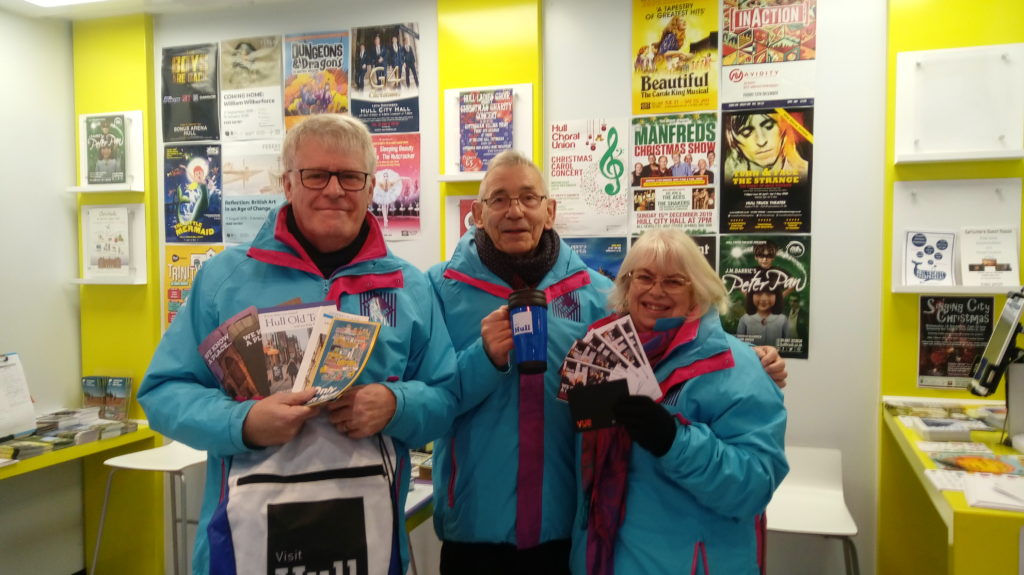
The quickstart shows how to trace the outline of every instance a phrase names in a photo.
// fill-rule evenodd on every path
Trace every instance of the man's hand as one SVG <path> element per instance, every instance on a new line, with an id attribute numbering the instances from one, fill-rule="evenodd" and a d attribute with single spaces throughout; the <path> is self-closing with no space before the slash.
<path id="1" fill-rule="evenodd" d="M 314 396 L 316 390 L 308 389 L 300 392 L 284 392 L 276 393 L 256 402 L 248 413 L 243 423 L 243 439 L 246 444 L 253 447 L 265 447 L 283 444 L 294 438 L 301 429 L 305 421 L 316 415 L 320 411 L 316 408 L 302 405 Z"/>
<path id="2" fill-rule="evenodd" d="M 390 421 L 396 410 L 396 399 L 392 391 L 380 382 L 350 387 L 338 400 L 328 403 L 326 406 L 329 411 L 329 419 L 339 432 L 354 440 L 372 436 L 382 430 Z"/>
<path id="3" fill-rule="evenodd" d="M 778 350 L 772 346 L 755 346 L 754 349 L 761 361 L 761 363 L 767 373 L 773 380 L 780 389 L 786 387 L 788 374 L 786 370 L 786 364 L 784 359 L 778 354 Z"/>
<path id="4" fill-rule="evenodd" d="M 481 320 L 481 335 L 484 349 L 493 364 L 500 369 L 508 365 L 510 353 L 514 347 L 512 331 L 507 306 L 503 305 Z"/>

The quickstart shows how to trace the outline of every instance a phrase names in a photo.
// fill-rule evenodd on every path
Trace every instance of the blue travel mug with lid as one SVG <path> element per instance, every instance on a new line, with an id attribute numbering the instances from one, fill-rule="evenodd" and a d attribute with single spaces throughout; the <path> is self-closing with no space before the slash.
<path id="1" fill-rule="evenodd" d="M 545 373 L 547 366 L 547 317 L 547 303 L 544 291 L 530 288 L 512 291 L 508 299 L 508 308 L 513 335 L 514 348 L 518 371 L 523 374 Z"/>

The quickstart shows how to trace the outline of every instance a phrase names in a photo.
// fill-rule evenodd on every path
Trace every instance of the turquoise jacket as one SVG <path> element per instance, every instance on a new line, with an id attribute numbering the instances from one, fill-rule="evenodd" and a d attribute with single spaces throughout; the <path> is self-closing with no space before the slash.
<path id="1" fill-rule="evenodd" d="M 225 394 L 197 351 L 199 343 L 218 325 L 248 306 L 271 307 L 295 298 L 310 302 L 341 300 L 341 310 L 384 321 L 373 354 L 356 383 L 383 382 L 395 395 L 398 408 L 383 432 L 402 446 L 397 476 L 400 480 L 398 509 L 403 509 L 410 479 L 408 448 L 422 446 L 447 431 L 458 403 L 455 354 L 425 275 L 407 262 L 390 253 L 375 219 L 369 215 L 370 233 L 359 255 L 329 278 L 324 278 L 286 227 L 286 205 L 273 211 L 251 244 L 232 247 L 208 261 L 197 274 L 186 306 L 175 318 L 159 344 L 137 396 L 155 431 L 208 453 L 206 484 L 193 557 L 193 574 L 207 574 L 209 553 L 206 527 L 221 495 L 233 455 L 252 451 L 242 440 L 242 423 L 255 401 L 237 402 Z M 399 529 L 404 573 L 408 560 L 405 529 Z"/>
<path id="2" fill-rule="evenodd" d="M 633 443 L 628 466 L 624 519 L 616 534 L 614 575 L 636 575 L 653 573 L 759 575 L 759 548 L 763 543 L 763 513 L 773 493 L 789 470 L 783 447 L 787 416 L 781 391 L 767 375 L 751 347 L 723 331 L 717 311 L 711 310 L 698 320 L 682 325 L 661 361 L 653 368 L 665 395 L 661 404 L 678 419 L 675 438 L 671 449 L 660 459 Z M 577 499 L 578 511 L 573 531 L 572 572 L 581 575 L 588 573 L 586 558 L 588 506 L 581 487 Z"/>
<path id="3" fill-rule="evenodd" d="M 508 543 L 526 547 L 553 540 L 569 538 L 574 510 L 573 428 L 567 404 L 556 399 L 559 383 L 559 369 L 573 341 L 586 333 L 586 326 L 606 314 L 606 300 L 612 286 L 609 279 L 588 268 L 566 243 L 560 243 L 559 259 L 537 287 L 547 293 L 548 344 L 547 369 L 543 379 L 543 420 L 533 431 L 543 435 L 542 477 L 538 483 L 540 493 L 530 499 L 537 504 L 533 528 L 539 539 L 528 542 L 516 541 L 517 479 L 520 446 L 519 373 L 514 365 L 505 373 L 494 367 L 483 348 L 479 323 L 488 314 L 507 302 L 510 286 L 485 267 L 479 258 L 474 237 L 477 229 L 471 228 L 461 239 L 450 261 L 433 266 L 427 274 L 435 290 L 457 353 L 462 394 L 457 417 L 450 431 L 435 443 L 433 476 L 434 488 L 434 527 L 442 541 Z"/>

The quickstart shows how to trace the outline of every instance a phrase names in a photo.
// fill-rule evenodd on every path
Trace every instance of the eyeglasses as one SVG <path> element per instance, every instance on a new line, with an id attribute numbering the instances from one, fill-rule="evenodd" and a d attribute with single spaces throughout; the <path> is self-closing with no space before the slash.
<path id="1" fill-rule="evenodd" d="M 523 209 L 534 209 L 540 206 L 543 200 L 547 199 L 547 196 L 530 193 L 516 197 L 512 197 L 504 194 L 498 194 L 486 199 L 480 200 L 490 208 L 497 212 L 503 212 L 511 208 L 513 202 L 518 202 Z"/>
<path id="2" fill-rule="evenodd" d="M 682 275 L 676 276 L 671 276 L 659 279 L 652 275 L 644 272 L 630 272 L 629 277 L 633 285 L 640 289 L 645 290 L 653 289 L 654 285 L 660 283 L 663 292 L 674 295 L 681 293 L 692 283 L 690 279 Z"/>
<path id="3" fill-rule="evenodd" d="M 290 171 L 299 172 L 301 183 L 306 187 L 313 190 L 323 190 L 328 186 L 332 177 L 336 178 L 341 188 L 346 191 L 360 191 L 364 189 L 368 178 L 370 174 L 364 172 L 347 170 L 339 171 L 332 171 L 320 169 L 299 169 Z"/>

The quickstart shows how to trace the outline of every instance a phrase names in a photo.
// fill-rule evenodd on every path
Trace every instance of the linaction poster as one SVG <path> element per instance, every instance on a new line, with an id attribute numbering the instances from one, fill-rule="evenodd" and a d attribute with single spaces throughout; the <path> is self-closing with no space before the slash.
<path id="1" fill-rule="evenodd" d="M 351 56 L 352 84 L 352 114 L 362 120 L 373 133 L 399 133 L 419 131 L 419 102 L 418 49 L 419 35 L 417 22 L 356 28 L 352 29 L 353 52 Z"/>
<path id="2" fill-rule="evenodd" d="M 724 155 L 722 170 L 720 222 L 720 233 L 773 232 L 806 233 L 811 232 L 811 192 L 813 157 L 813 108 L 772 108 L 760 110 L 722 112 L 721 141 Z"/>
<path id="3" fill-rule="evenodd" d="M 919 302 L 919 348 L 918 387 L 939 388 L 970 388 L 975 364 L 981 357 L 993 330 L 994 297 L 921 296 Z"/>
<path id="4" fill-rule="evenodd" d="M 636 235 L 650 229 L 665 228 L 679 228 L 691 234 L 708 234 L 717 232 L 715 214 L 716 200 L 715 175 L 709 166 L 714 165 L 718 136 L 717 117 L 715 113 L 639 117 L 633 119 L 630 152 L 632 204 L 629 221 L 630 234 Z"/>
<path id="5" fill-rule="evenodd" d="M 164 48 L 162 60 L 162 102 L 163 142 L 171 142 L 198 140 L 216 140 L 220 138 L 218 92 L 218 59 L 217 44 L 196 45 Z"/>
<path id="6" fill-rule="evenodd" d="M 222 198 L 221 145 L 196 145 L 166 146 L 164 151 L 165 229 L 165 242 L 170 243 L 218 243 L 222 241 Z"/>
<path id="7" fill-rule="evenodd" d="M 559 122 L 550 125 L 548 147 L 548 186 L 551 197 L 557 201 L 558 216 L 555 223 L 556 231 L 562 236 L 582 236 L 625 235 L 627 227 L 629 188 L 626 171 L 628 135 L 628 122 L 624 119 L 593 119 Z"/>
<path id="8" fill-rule="evenodd" d="M 816 0 L 803 0 L 768 6 L 749 0 L 724 0 L 722 32 L 722 106 L 724 110 L 784 106 L 789 99 L 813 99 L 816 67 Z"/>
<path id="9" fill-rule="evenodd" d="M 282 57 L 280 36 L 260 36 L 221 41 L 221 121 L 224 140 L 248 140 L 266 138 L 280 138 L 284 132 L 282 112 Z"/>
<path id="10" fill-rule="evenodd" d="M 650 0 L 634 0 L 633 9 L 632 54 L 632 111 L 633 115 L 712 110 L 718 108 L 718 38 L 719 12 L 717 0 L 692 0 L 685 2 Z"/>
<path id="11" fill-rule="evenodd" d="M 293 34 L 285 36 L 285 56 L 284 115 L 286 131 L 308 116 L 326 113 L 346 113 L 349 109 L 348 78 L 348 47 L 349 37 L 347 31 L 330 31 L 313 33 Z"/>
<path id="12" fill-rule="evenodd" d="M 720 235 L 718 272 L 725 285 L 729 300 L 729 311 L 721 317 L 724 330 L 754 345 L 771 345 L 778 348 L 780 355 L 789 358 L 807 358 L 809 352 L 811 235 L 741 235 Z"/>

